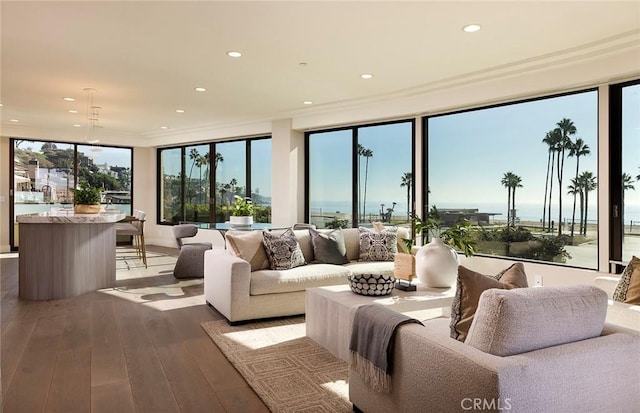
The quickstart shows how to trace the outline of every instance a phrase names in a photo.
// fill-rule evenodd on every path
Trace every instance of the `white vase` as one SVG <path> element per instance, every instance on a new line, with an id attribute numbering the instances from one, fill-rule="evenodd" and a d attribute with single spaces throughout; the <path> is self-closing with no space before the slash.
<path id="1" fill-rule="evenodd" d="M 416 265 L 415 270 L 420 283 L 428 287 L 439 288 L 445 288 L 453 286 L 456 283 L 459 260 L 457 252 L 449 246 L 443 243 L 441 239 L 434 237 L 429 243 L 421 247 L 416 253 Z"/>
<path id="2" fill-rule="evenodd" d="M 253 216 L 230 216 L 230 224 L 234 225 L 245 226 L 249 226 L 253 224 Z"/>

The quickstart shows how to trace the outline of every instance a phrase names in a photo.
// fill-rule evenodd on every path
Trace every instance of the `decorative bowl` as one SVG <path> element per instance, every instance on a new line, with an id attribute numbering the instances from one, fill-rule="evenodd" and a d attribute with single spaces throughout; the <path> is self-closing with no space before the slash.
<path id="1" fill-rule="evenodd" d="M 395 277 L 391 275 L 373 274 L 357 274 L 347 276 L 352 293 L 368 296 L 382 296 L 391 294 L 395 284 Z"/>

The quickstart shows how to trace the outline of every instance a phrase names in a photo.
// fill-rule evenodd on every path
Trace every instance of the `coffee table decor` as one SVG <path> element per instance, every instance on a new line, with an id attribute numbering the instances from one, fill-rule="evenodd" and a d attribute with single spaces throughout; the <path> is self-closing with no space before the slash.
<path id="1" fill-rule="evenodd" d="M 412 279 L 415 278 L 415 256 L 408 253 L 397 253 L 394 259 L 394 276 L 396 279 L 396 283 L 395 288 L 404 291 L 416 291 L 416 285 L 412 284 Z"/>
<path id="2" fill-rule="evenodd" d="M 349 275 L 348 279 L 351 291 L 357 294 L 369 296 L 382 296 L 391 294 L 395 285 L 395 277 L 391 275 L 375 274 L 357 274 L 353 275 Z"/>

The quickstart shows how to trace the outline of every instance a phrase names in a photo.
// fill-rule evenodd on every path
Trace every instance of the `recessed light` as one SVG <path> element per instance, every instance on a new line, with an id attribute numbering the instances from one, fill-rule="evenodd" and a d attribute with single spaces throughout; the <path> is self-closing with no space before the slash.
<path id="1" fill-rule="evenodd" d="M 2 105 L 4 104 L 0 103 L 0 107 L 4 106 Z"/>
<path id="2" fill-rule="evenodd" d="M 183 113 L 186 112 L 182 109 L 176 109 L 176 112 L 179 113 Z"/>
<path id="3" fill-rule="evenodd" d="M 314 103 L 311 101 L 304 101 L 303 104 L 306 105 L 311 105 Z"/>
<path id="4" fill-rule="evenodd" d="M 242 56 L 242 53 L 241 53 L 237 51 L 228 51 L 227 54 L 230 57 L 237 58 Z"/>
<path id="5" fill-rule="evenodd" d="M 63 100 L 70 102 L 72 102 L 76 100 L 75 98 L 71 97 L 63 97 Z"/>
<path id="6" fill-rule="evenodd" d="M 160 129 L 168 129 L 168 127 L 166 126 L 161 126 Z"/>
<path id="7" fill-rule="evenodd" d="M 202 87 L 195 87 L 194 90 L 198 92 L 205 92 L 206 90 L 206 88 Z"/>
<path id="8" fill-rule="evenodd" d="M 82 126 L 79 124 L 73 124 L 74 127 L 78 127 L 78 128 Z"/>
<path id="9" fill-rule="evenodd" d="M 16 123 L 20 121 L 16 119 L 15 119 L 10 119 L 10 122 L 15 122 Z"/>
<path id="10" fill-rule="evenodd" d="M 69 110 L 68 112 L 73 114 L 77 114 L 79 112 L 76 110 Z"/>
<path id="11" fill-rule="evenodd" d="M 367 73 L 365 73 L 360 75 L 360 77 L 363 79 L 369 79 L 373 78 L 373 74 Z"/>
<path id="12" fill-rule="evenodd" d="M 470 24 L 463 27 L 462 30 L 468 33 L 471 33 L 479 31 L 481 28 L 481 26 L 477 24 Z"/>
<path id="13" fill-rule="evenodd" d="M 302 67 L 305 67 L 309 64 L 305 62 L 301 62 L 297 64 Z"/>

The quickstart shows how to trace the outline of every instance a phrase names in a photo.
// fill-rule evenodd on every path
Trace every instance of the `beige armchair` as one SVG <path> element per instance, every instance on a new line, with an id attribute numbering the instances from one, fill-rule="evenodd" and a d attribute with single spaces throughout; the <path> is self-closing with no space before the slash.
<path id="1" fill-rule="evenodd" d="M 637 412 L 640 404 L 640 332 L 604 323 L 607 297 L 603 291 L 591 286 L 575 286 L 567 288 L 527 288 L 512 290 L 488 290 L 483 293 L 469 335 L 464 343 L 449 337 L 449 319 L 427 320 L 424 325 L 408 324 L 400 327 L 395 338 L 391 393 L 373 391 L 351 367 L 349 374 L 349 396 L 356 412 L 421 412 L 510 411 L 519 413 L 588 412 Z"/>

